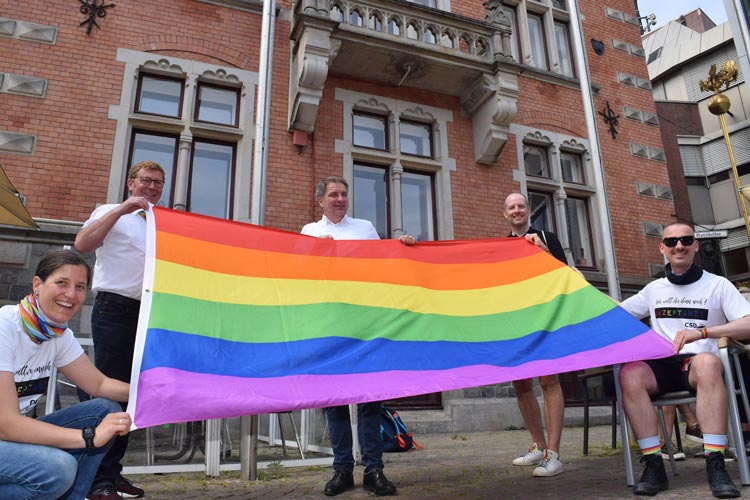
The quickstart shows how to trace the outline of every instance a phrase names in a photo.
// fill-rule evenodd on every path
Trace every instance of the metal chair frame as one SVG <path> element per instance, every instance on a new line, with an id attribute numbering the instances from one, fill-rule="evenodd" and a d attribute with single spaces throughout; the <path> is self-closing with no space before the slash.
<path id="1" fill-rule="evenodd" d="M 740 396 L 747 415 L 750 415 L 750 405 L 740 367 L 739 356 L 748 352 L 746 346 L 725 336 L 718 340 L 719 354 L 723 368 L 724 383 L 728 392 L 728 436 L 737 451 L 735 454 L 740 472 L 741 483 L 744 487 L 750 485 L 750 474 L 742 433 L 737 396 Z M 623 409 L 621 388 L 619 382 L 620 365 L 615 365 L 615 384 L 621 435 L 623 445 L 626 476 L 628 486 L 635 486 L 634 476 L 627 417 Z M 668 435 L 662 409 L 663 406 L 695 402 L 695 397 L 686 392 L 661 395 L 651 399 L 656 408 L 664 436 Z M 665 439 L 674 476 L 678 474 L 670 439 Z M 738 374 L 735 381 L 734 373 Z"/>

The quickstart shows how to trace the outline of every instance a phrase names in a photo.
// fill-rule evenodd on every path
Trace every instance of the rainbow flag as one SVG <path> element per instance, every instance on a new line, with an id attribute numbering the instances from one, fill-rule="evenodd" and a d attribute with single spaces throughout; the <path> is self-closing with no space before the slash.
<path id="1" fill-rule="evenodd" d="M 137 428 L 165 423 L 266 413 L 388 399 L 489 384 L 672 354 L 671 344 L 626 313 L 576 273 L 522 238 L 428 242 L 408 247 L 395 240 L 373 241 L 334 241 L 156 207 L 147 218 L 149 235 L 144 289 L 133 370 L 129 410 Z"/>

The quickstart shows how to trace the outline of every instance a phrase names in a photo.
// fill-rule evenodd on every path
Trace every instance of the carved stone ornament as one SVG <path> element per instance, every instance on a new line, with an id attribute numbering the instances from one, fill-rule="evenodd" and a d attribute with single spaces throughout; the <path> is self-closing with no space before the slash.
<path id="1" fill-rule="evenodd" d="M 482 75 L 460 99 L 463 110 L 472 116 L 473 140 L 475 161 L 484 164 L 495 164 L 507 140 L 510 126 L 517 113 L 517 102 L 519 90 L 516 75 L 499 71 L 494 75 Z"/>

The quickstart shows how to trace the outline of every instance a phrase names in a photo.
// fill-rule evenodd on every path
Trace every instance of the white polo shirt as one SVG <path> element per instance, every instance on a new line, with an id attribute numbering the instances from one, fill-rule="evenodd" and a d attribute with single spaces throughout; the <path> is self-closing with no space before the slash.
<path id="1" fill-rule="evenodd" d="M 142 289 L 145 261 L 146 239 L 146 220 L 137 212 L 133 212 L 120 217 L 104 239 L 100 247 L 96 249 L 96 259 L 92 283 L 92 289 L 95 294 L 101 291 L 113 292 L 140 301 Z M 102 217 L 118 206 L 117 204 L 109 204 L 98 207 L 84 224 L 84 228 Z"/>

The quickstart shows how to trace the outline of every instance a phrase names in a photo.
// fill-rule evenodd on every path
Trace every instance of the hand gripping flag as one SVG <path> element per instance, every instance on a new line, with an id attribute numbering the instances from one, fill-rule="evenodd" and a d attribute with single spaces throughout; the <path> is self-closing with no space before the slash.
<path id="1" fill-rule="evenodd" d="M 521 238 L 428 242 L 408 247 L 396 240 L 334 241 L 156 207 L 148 218 L 148 249 L 129 405 L 136 428 L 165 423 L 227 417 L 381 400 L 496 383 L 672 354 L 671 344 L 631 316 L 569 268 Z"/>

